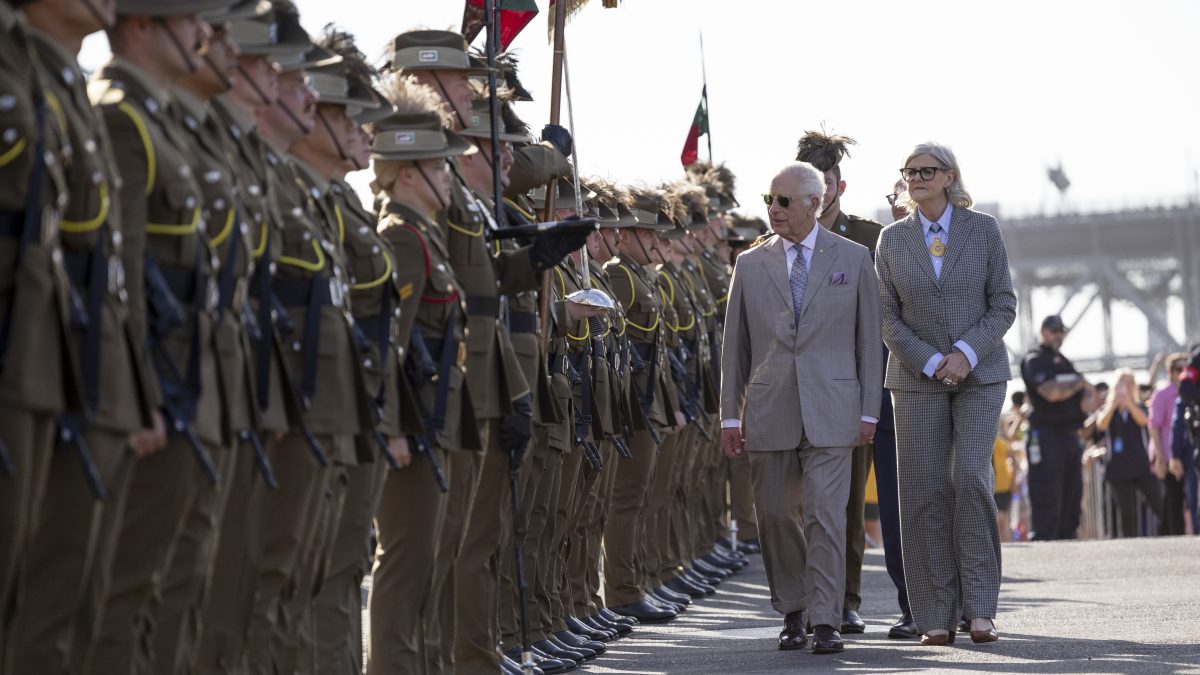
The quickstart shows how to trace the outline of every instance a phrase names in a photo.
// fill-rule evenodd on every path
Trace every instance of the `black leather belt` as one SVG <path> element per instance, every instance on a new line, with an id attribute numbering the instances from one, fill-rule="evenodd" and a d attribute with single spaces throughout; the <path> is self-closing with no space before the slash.
<path id="1" fill-rule="evenodd" d="M 495 318 L 499 316 L 500 302 L 498 296 L 488 296 L 468 295 L 466 299 L 467 313 L 468 316 L 487 316 Z"/>
<path id="2" fill-rule="evenodd" d="M 508 318 L 508 326 L 510 334 L 516 334 L 520 333 L 529 334 L 534 334 L 538 332 L 537 315 L 531 312 L 510 312 Z"/>

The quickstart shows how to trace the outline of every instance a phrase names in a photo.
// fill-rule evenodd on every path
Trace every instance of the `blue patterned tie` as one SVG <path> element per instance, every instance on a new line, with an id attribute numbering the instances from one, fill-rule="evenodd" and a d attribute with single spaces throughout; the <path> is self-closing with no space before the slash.
<path id="1" fill-rule="evenodd" d="M 803 252 L 803 247 L 797 244 L 794 248 L 796 253 L 791 269 L 790 282 L 796 323 L 798 323 L 802 312 L 806 287 L 808 279 L 808 271 Z"/>

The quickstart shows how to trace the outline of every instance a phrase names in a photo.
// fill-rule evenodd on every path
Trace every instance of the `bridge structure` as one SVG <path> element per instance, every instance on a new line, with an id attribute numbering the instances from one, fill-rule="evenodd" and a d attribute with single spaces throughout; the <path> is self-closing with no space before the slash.
<path id="1" fill-rule="evenodd" d="M 1072 359 L 1081 372 L 1107 371 L 1122 367 L 1146 368 L 1157 353 L 1182 350 L 1200 339 L 1200 201 L 1194 199 L 1177 205 L 1099 213 L 1071 213 L 1000 219 L 1019 302 L 1016 343 L 1023 345 L 1036 344 L 1041 316 L 1034 316 L 1031 298 L 1037 290 L 1065 290 L 1065 298 L 1058 310 L 1069 328 L 1097 306 L 1103 317 L 1103 351 L 1097 358 Z M 1115 301 L 1127 302 L 1145 317 L 1148 334 L 1146 354 L 1118 354 L 1114 348 L 1114 335 L 1135 328 L 1114 324 L 1112 307 Z M 1167 308 L 1174 297 L 1183 307 L 1183 331 L 1169 325 Z M 1009 347 L 1015 375 L 1021 354 Z"/>

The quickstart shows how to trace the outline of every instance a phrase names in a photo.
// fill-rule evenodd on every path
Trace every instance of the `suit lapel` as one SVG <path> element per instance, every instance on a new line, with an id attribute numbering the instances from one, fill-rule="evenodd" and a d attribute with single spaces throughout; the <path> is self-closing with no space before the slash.
<path id="1" fill-rule="evenodd" d="M 939 285 L 945 279 L 960 255 L 969 237 L 973 224 L 973 219 L 968 219 L 967 209 L 960 207 L 955 207 L 953 211 L 947 251 L 943 261 Z"/>
<path id="2" fill-rule="evenodd" d="M 929 279 L 936 284 L 937 280 L 932 264 L 930 253 L 925 241 L 924 234 L 919 217 L 914 213 L 909 216 L 902 226 L 904 238 L 923 271 L 928 275 Z"/>
<path id="3" fill-rule="evenodd" d="M 818 232 L 810 266 L 802 314 L 808 309 L 815 294 L 828 284 L 829 273 L 838 254 L 837 246 L 838 242 L 838 237 L 829 233 L 822 227 Z"/>
<path id="4" fill-rule="evenodd" d="M 790 282 L 788 274 L 787 258 L 785 244 L 785 240 L 776 235 L 772 241 L 764 245 L 767 260 L 766 267 L 767 276 L 771 278 L 773 284 L 779 291 L 788 307 L 792 308 L 792 300 Z"/>

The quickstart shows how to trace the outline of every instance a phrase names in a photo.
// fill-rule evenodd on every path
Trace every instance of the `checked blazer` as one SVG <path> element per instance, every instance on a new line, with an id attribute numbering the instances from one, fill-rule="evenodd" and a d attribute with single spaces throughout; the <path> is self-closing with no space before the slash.
<path id="1" fill-rule="evenodd" d="M 945 386 L 922 375 L 922 369 L 935 353 L 950 354 L 956 341 L 962 339 L 974 350 L 979 362 L 961 386 L 967 387 L 1008 381 L 1012 377 L 1003 338 L 1015 319 L 1016 303 L 1006 251 L 995 217 L 965 208 L 955 206 L 940 278 L 935 276 L 919 217 L 914 213 L 882 230 L 875 259 L 880 281 L 883 339 L 890 351 L 884 385 L 894 391 L 943 392 Z"/>

